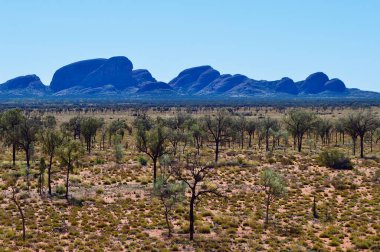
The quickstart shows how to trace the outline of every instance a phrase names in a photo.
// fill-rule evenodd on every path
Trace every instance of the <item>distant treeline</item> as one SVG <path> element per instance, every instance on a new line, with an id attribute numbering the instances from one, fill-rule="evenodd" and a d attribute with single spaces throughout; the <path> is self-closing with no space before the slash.
<path id="1" fill-rule="evenodd" d="M 0 109 L 2 110 L 11 108 L 32 109 L 48 108 L 51 109 L 63 109 L 108 108 L 117 109 L 151 107 L 180 107 L 184 108 L 189 107 L 272 107 L 276 108 L 299 107 L 341 107 L 364 108 L 374 106 L 380 106 L 380 99 L 370 98 L 346 98 L 342 97 L 326 98 L 286 98 L 282 99 L 276 98 L 246 98 L 238 97 L 232 98 L 214 97 L 216 98 L 209 97 L 205 98 L 193 97 L 185 97 L 177 98 L 161 97 L 147 98 L 143 98 L 123 99 L 119 98 L 113 99 L 108 98 L 104 99 L 100 98 L 86 98 L 82 99 L 76 98 L 54 98 L 32 99 L 4 99 L 0 100 Z"/>

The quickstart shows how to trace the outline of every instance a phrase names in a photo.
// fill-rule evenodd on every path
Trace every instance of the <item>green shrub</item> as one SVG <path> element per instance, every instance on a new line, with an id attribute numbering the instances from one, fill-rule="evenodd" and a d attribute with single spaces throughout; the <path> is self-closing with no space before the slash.
<path id="1" fill-rule="evenodd" d="M 138 161 L 142 166 L 146 166 L 148 161 L 147 160 L 145 157 L 141 156 L 138 157 Z"/>
<path id="2" fill-rule="evenodd" d="M 121 163 L 124 156 L 124 150 L 122 145 L 120 144 L 116 144 L 114 147 L 114 156 L 117 164 Z"/>
<path id="3" fill-rule="evenodd" d="M 332 177 L 331 183 L 335 189 L 340 190 L 344 190 L 349 188 L 349 186 L 346 180 L 343 176 L 339 174 L 340 175 L 338 175 L 333 178 Z"/>
<path id="4" fill-rule="evenodd" d="M 105 160 L 103 159 L 101 159 L 97 158 L 95 162 L 97 165 L 105 164 Z"/>
<path id="5" fill-rule="evenodd" d="M 180 233 L 185 234 L 189 233 L 189 230 L 190 228 L 188 223 L 183 223 L 185 224 L 182 224 L 180 231 Z"/>
<path id="6" fill-rule="evenodd" d="M 206 224 L 202 225 L 196 229 L 200 232 L 198 233 L 206 234 L 211 233 L 211 229 L 210 225 Z"/>
<path id="7" fill-rule="evenodd" d="M 95 191 L 97 192 L 95 193 L 99 195 L 104 193 L 104 189 L 103 188 L 99 188 Z"/>
<path id="8" fill-rule="evenodd" d="M 55 189 L 56 193 L 60 195 L 65 194 L 66 190 L 65 186 L 63 185 L 57 185 Z"/>
<path id="9" fill-rule="evenodd" d="M 372 241 L 369 239 L 364 239 L 356 238 L 356 236 L 353 240 L 353 244 L 359 249 L 369 249 L 372 245 Z"/>
<path id="10" fill-rule="evenodd" d="M 78 198 L 72 197 L 74 198 L 70 198 L 69 201 L 70 204 L 76 206 L 83 206 L 84 199 L 82 198 Z"/>
<path id="11" fill-rule="evenodd" d="M 281 164 L 284 165 L 292 165 L 295 163 L 289 158 L 281 157 L 280 160 Z"/>
<path id="12" fill-rule="evenodd" d="M 339 152 L 341 151 L 334 149 L 330 149 L 332 150 L 325 150 L 321 152 L 318 158 L 319 163 L 324 166 L 336 169 L 352 169 L 353 165 L 350 159 L 343 154 L 345 153 Z"/>
<path id="13" fill-rule="evenodd" d="M 241 164 L 237 161 L 239 160 L 234 161 L 236 160 L 231 160 L 227 161 L 223 160 L 219 162 L 218 161 L 217 167 L 228 167 L 241 166 Z"/>
<path id="14" fill-rule="evenodd" d="M 373 179 L 374 182 L 380 183 L 380 169 L 377 169 L 375 172 Z"/>
<path id="15" fill-rule="evenodd" d="M 329 226 L 318 236 L 321 238 L 327 238 L 331 239 L 335 236 L 339 234 L 340 234 L 340 232 L 338 228 L 334 226 Z"/>
<path id="16" fill-rule="evenodd" d="M 273 164 L 277 162 L 276 161 L 274 158 L 269 158 L 268 161 L 269 164 Z"/>
<path id="17" fill-rule="evenodd" d="M 81 182 L 81 178 L 78 176 L 71 176 L 69 179 L 70 182 L 74 184 L 80 184 Z"/>

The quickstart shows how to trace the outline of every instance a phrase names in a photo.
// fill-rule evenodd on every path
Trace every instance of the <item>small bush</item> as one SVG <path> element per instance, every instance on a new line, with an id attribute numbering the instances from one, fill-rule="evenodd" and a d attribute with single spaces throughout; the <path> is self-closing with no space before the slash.
<path id="1" fill-rule="evenodd" d="M 380 183 L 380 169 L 377 169 L 375 172 L 373 179 L 374 182 L 376 183 Z"/>
<path id="2" fill-rule="evenodd" d="M 244 158 L 240 156 L 237 158 L 237 162 L 241 165 L 243 165 L 245 162 Z"/>
<path id="3" fill-rule="evenodd" d="M 105 164 L 105 160 L 97 158 L 95 162 L 97 165 Z"/>
<path id="4" fill-rule="evenodd" d="M 114 156 L 117 164 L 121 163 L 124 156 L 124 152 L 123 147 L 121 144 L 116 144 L 114 147 Z"/>
<path id="5" fill-rule="evenodd" d="M 277 162 L 276 161 L 274 158 L 269 158 L 268 161 L 269 164 L 273 164 Z"/>
<path id="6" fill-rule="evenodd" d="M 69 180 L 70 180 L 71 183 L 76 184 L 80 184 L 81 182 L 81 178 L 78 176 L 71 176 Z"/>
<path id="7" fill-rule="evenodd" d="M 343 153 L 338 150 L 334 149 L 330 150 L 326 150 L 320 153 L 318 160 L 321 165 L 335 169 L 352 169 L 353 165 L 350 159 L 343 154 L 345 153 Z"/>
<path id="8" fill-rule="evenodd" d="M 70 204 L 76 206 L 83 206 L 84 199 L 82 198 L 78 198 L 72 197 L 74 198 L 70 198 L 69 201 Z"/>
<path id="9" fill-rule="evenodd" d="M 236 160 L 237 161 L 232 160 L 228 161 L 223 160 L 219 162 L 215 165 L 218 167 L 229 167 L 240 166 L 241 164 Z"/>
<path id="10" fill-rule="evenodd" d="M 206 224 L 202 225 L 196 229 L 200 232 L 198 233 L 206 234 L 211 233 L 211 229 L 210 225 Z"/>
<path id="11" fill-rule="evenodd" d="M 141 156 L 138 157 L 138 161 L 142 166 L 146 166 L 148 161 L 147 160 L 145 157 Z"/>
<path id="12" fill-rule="evenodd" d="M 292 165 L 295 163 L 289 158 L 281 157 L 280 160 L 281 164 L 284 165 Z"/>
<path id="13" fill-rule="evenodd" d="M 354 183 L 353 183 L 351 178 L 348 178 L 342 175 L 343 174 L 338 174 L 338 175 L 332 178 L 331 181 L 331 185 L 335 187 L 334 188 L 338 190 L 342 190 L 349 189 L 354 190 L 358 188 L 358 185 Z"/>
<path id="14" fill-rule="evenodd" d="M 337 176 L 334 177 L 331 181 L 331 183 L 335 189 L 340 190 L 344 190 L 348 188 L 347 181 L 344 180 L 342 176 L 337 175 Z"/>
<path id="15" fill-rule="evenodd" d="M 180 233 L 185 234 L 187 234 L 188 233 L 190 228 L 188 223 L 183 223 L 185 224 L 182 224 L 180 231 Z"/>
<path id="16" fill-rule="evenodd" d="M 57 185 L 55 189 L 56 193 L 60 195 L 65 194 L 66 190 L 65 186 L 61 185 Z"/>

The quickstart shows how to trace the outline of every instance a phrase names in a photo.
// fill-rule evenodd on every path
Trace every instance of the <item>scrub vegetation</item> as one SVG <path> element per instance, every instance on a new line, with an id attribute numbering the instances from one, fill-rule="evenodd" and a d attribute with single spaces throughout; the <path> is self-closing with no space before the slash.
<path id="1" fill-rule="evenodd" d="M 0 251 L 380 251 L 380 116 L 378 107 L 354 108 L 341 106 L 289 107 L 244 106 L 218 107 L 176 107 L 153 106 L 142 108 L 69 108 L 4 109 L 0 114 Z"/>

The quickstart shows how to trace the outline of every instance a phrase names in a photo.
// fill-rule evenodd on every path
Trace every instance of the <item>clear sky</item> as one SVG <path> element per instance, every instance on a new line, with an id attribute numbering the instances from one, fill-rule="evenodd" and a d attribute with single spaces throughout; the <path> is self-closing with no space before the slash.
<path id="1" fill-rule="evenodd" d="M 348 87 L 355 87 L 367 90 L 380 91 L 380 1 L 375 0 L 205 0 L 15 0 L 0 0 L 0 83 L 17 76 L 29 74 L 38 74 L 45 84 L 49 84 L 55 70 L 64 65 L 84 59 L 125 55 L 134 63 L 135 68 L 147 68 L 158 80 L 169 81 L 185 68 L 201 65 L 210 65 L 223 73 L 241 73 L 255 79 L 275 80 L 288 75 L 296 81 L 306 78 L 312 72 L 323 71 L 331 78 L 336 77 L 342 79 Z"/>

